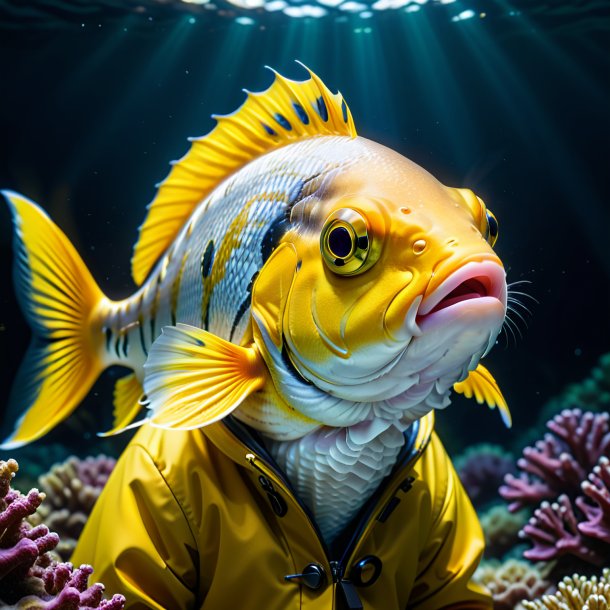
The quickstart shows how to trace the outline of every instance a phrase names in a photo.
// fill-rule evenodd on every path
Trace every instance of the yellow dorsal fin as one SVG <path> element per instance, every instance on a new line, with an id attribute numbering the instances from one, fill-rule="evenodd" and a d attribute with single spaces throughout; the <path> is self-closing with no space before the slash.
<path id="1" fill-rule="evenodd" d="M 479 363 L 476 369 L 470 372 L 468 376 L 464 381 L 454 384 L 453 389 L 457 392 L 462 394 L 467 398 L 474 398 L 480 404 L 486 403 L 491 408 L 498 407 L 500 414 L 505 425 L 510 428 L 512 425 L 512 418 L 506 402 L 497 383 L 489 371 L 483 365 Z"/>
<path id="2" fill-rule="evenodd" d="M 351 114 L 340 93 L 333 94 L 315 74 L 308 69 L 310 77 L 307 81 L 292 81 L 275 72 L 274 81 L 266 91 L 258 93 L 247 92 L 247 99 L 237 111 L 225 116 L 214 116 L 218 125 L 208 134 L 200 138 L 191 138 L 192 146 L 183 158 L 175 162 L 167 178 L 159 185 L 157 194 L 148 207 L 148 214 L 142 226 L 132 259 L 132 276 L 137 285 L 141 285 L 158 259 L 169 246 L 199 203 L 223 180 L 252 160 L 267 152 L 298 140 L 321 135 L 341 135 L 355 137 L 356 132 Z"/>

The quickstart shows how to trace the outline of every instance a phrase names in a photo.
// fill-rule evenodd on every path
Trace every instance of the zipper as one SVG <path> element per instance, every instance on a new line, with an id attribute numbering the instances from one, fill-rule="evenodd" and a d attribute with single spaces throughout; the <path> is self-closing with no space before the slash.
<path id="1" fill-rule="evenodd" d="M 363 606 L 356 589 L 353 583 L 349 580 L 344 578 L 344 567 L 337 561 L 330 561 L 332 580 L 337 586 L 337 590 L 341 591 L 345 603 L 345 607 L 349 610 L 363 610 Z"/>
<path id="2" fill-rule="evenodd" d="M 223 421 L 232 434 L 248 448 L 256 453 L 249 453 L 246 457 L 251 465 L 257 469 L 265 480 L 265 484 L 260 483 L 271 499 L 276 495 L 285 503 L 282 497 L 277 493 L 268 477 L 269 473 L 256 463 L 259 458 L 272 474 L 284 485 L 308 519 L 319 540 L 331 570 L 332 581 L 341 592 L 347 610 L 363 610 L 363 606 L 354 583 L 345 576 L 348 561 L 351 557 L 362 535 L 378 506 L 379 500 L 387 490 L 392 476 L 417 454 L 418 450 L 414 445 L 420 426 L 419 420 L 412 424 L 409 435 L 393 469 L 365 504 L 365 509 L 355 526 L 339 560 L 331 559 L 331 553 L 311 512 L 298 496 L 292 485 L 262 443 L 256 437 L 256 433 L 251 431 L 247 427 L 232 416 L 228 416 Z M 405 486 L 406 480 L 397 487 L 406 492 L 410 486 Z M 409 485 L 413 480 L 409 477 Z"/>

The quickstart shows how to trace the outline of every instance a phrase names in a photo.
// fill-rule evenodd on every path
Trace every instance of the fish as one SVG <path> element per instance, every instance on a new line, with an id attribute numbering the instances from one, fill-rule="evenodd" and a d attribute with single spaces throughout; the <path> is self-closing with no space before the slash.
<path id="1" fill-rule="evenodd" d="M 333 94 L 316 74 L 304 66 L 309 78 L 298 82 L 273 71 L 273 83 L 263 93 L 246 92 L 246 100 L 234 114 L 212 116 L 218 123 L 208 135 L 191 139 L 191 147 L 159 185 L 140 230 L 131 263 L 136 292 L 122 300 L 111 300 L 103 293 L 68 238 L 37 204 L 15 191 L 3 191 L 14 221 L 14 273 L 16 293 L 33 337 L 14 383 L 5 420 L 16 423 L 1 448 L 16 448 L 41 438 L 74 411 L 106 368 L 117 364 L 132 370 L 116 382 L 113 399 L 113 428 L 100 435 L 114 434 L 143 423 L 171 429 L 197 429 L 232 415 L 275 441 L 294 440 L 322 427 L 368 426 L 398 418 L 407 423 L 448 405 L 452 390 L 499 409 L 505 424 L 510 425 L 510 411 L 494 377 L 480 362 L 494 344 L 505 319 L 507 303 L 506 273 L 493 247 L 498 233 L 498 221 L 482 200 L 468 189 L 447 187 L 422 168 L 395 151 L 358 135 L 351 112 L 340 93 Z"/>

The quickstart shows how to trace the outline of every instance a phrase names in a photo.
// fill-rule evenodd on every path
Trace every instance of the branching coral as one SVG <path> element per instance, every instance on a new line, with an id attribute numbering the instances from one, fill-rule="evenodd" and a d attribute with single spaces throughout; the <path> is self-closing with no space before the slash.
<path id="1" fill-rule="evenodd" d="M 58 534 L 50 533 L 46 525 L 31 526 L 25 519 L 37 510 L 46 495 L 33 488 L 26 496 L 11 488 L 11 481 L 18 469 L 16 460 L 0 461 L 0 607 L 7 608 L 38 610 L 90 610 L 97 608 L 108 610 L 122 610 L 126 600 L 120 595 L 116 595 L 110 600 L 102 600 L 104 586 L 98 583 L 88 586 L 88 579 L 93 570 L 90 566 L 84 565 L 75 570 L 70 563 L 57 563 L 50 553 L 58 543 Z"/>
<path id="2" fill-rule="evenodd" d="M 523 529 L 521 535 L 530 539 L 533 543 L 533 547 L 523 553 L 525 557 L 534 561 L 547 561 L 567 555 L 571 555 L 593 565 L 602 565 L 605 560 L 610 549 L 606 548 L 582 534 L 580 527 L 571 502 L 567 496 L 561 495 L 556 503 L 543 502 Z"/>
<path id="3" fill-rule="evenodd" d="M 484 443 L 471 446 L 462 454 L 455 459 L 455 467 L 462 483 L 474 505 L 480 507 L 490 500 L 496 497 L 498 487 L 506 474 L 514 472 L 514 460 L 512 455 L 504 450 L 498 445 Z"/>
<path id="4" fill-rule="evenodd" d="M 559 583 L 557 592 L 552 595 L 544 595 L 541 599 L 532 601 L 523 601 L 523 607 L 528 610 L 610 610 L 610 569 L 606 568 L 600 578 L 594 577 L 589 579 L 575 574 L 571 577 L 566 577 Z"/>
<path id="5" fill-rule="evenodd" d="M 548 434 L 532 448 L 528 447 L 523 450 L 523 458 L 518 460 L 517 465 L 522 472 L 518 478 L 508 473 L 505 478 L 505 485 L 500 487 L 500 493 L 509 503 L 509 510 L 516 511 L 528 504 L 537 504 L 543 500 L 554 499 L 563 492 L 572 497 L 579 493 L 581 485 L 600 457 L 610 455 L 610 417 L 607 413 L 595 414 L 574 409 L 563 411 L 548 422 L 547 426 L 555 435 Z"/>
<path id="6" fill-rule="evenodd" d="M 578 525 L 579 531 L 588 536 L 596 538 L 610 545 L 610 460 L 604 456 L 600 460 L 598 465 L 594 467 L 593 471 L 582 485 L 582 491 L 592 504 L 582 497 L 575 499 L 578 507 L 586 517 L 586 520 Z"/>
<path id="7" fill-rule="evenodd" d="M 64 560 L 69 559 L 74 549 L 77 540 L 95 503 L 116 463 L 115 459 L 101 455 L 83 460 L 72 456 L 62 464 L 54 465 L 48 473 L 39 477 L 39 484 L 47 497 L 45 503 L 29 521 L 34 525 L 44 522 L 60 535 L 61 540 L 56 550 Z"/>
<path id="8" fill-rule="evenodd" d="M 495 561 L 484 562 L 475 573 L 474 580 L 488 589 L 492 595 L 494 604 L 494 610 L 514 610 L 522 607 L 518 604 L 525 599 L 530 599 L 541 596 L 550 589 L 550 583 L 546 579 L 542 566 L 535 566 L 520 560 L 511 559 L 503 563 Z"/>
<path id="9" fill-rule="evenodd" d="M 610 555 L 610 459 L 610 417 L 607 413 L 595 414 L 574 409 L 564 411 L 552 419 L 546 426 L 552 431 L 533 448 L 526 448 L 517 464 L 522 471 L 519 477 L 506 475 L 504 486 L 500 487 L 500 494 L 510 502 L 508 509 L 514 511 L 528 504 L 542 503 L 520 534 L 524 537 L 530 538 L 535 546 L 524 554 L 529 560 L 544 561 L 570 555 L 595 565 L 601 565 Z"/>

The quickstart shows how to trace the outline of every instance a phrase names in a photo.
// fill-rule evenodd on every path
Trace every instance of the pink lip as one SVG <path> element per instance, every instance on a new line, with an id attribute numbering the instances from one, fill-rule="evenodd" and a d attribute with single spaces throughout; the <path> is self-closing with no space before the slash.
<path id="1" fill-rule="evenodd" d="M 417 313 L 417 321 L 426 316 L 468 300 L 491 297 L 500 301 L 506 308 L 506 285 L 504 269 L 496 263 L 485 261 L 483 262 L 471 262 L 466 264 L 453 273 L 436 288 L 433 293 L 424 298 Z"/>

